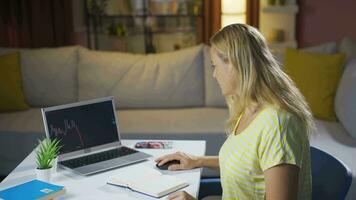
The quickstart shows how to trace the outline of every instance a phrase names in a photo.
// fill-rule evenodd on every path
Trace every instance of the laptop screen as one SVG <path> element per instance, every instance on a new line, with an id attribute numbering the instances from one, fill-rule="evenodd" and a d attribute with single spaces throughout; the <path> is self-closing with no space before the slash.
<path id="1" fill-rule="evenodd" d="M 100 102 L 55 110 L 45 112 L 48 132 L 51 139 L 58 138 L 63 146 L 61 149 L 61 154 L 75 151 L 118 141 L 118 134 L 112 100 Z"/>

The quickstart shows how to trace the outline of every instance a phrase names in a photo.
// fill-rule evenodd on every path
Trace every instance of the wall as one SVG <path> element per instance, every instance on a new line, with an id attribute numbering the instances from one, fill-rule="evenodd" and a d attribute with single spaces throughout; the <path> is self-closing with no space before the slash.
<path id="1" fill-rule="evenodd" d="M 356 39 L 356 0 L 298 0 L 299 8 L 299 12 L 297 16 L 297 38 L 299 47 L 305 47 L 319 44 L 330 41 L 340 41 L 343 37 L 348 36 L 352 38 Z"/>

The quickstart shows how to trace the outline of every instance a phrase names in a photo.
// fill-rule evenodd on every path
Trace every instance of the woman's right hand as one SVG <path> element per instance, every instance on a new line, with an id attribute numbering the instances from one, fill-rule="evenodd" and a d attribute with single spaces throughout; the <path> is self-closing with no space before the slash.
<path id="1" fill-rule="evenodd" d="M 198 156 L 195 156 L 191 155 L 181 152 L 178 151 L 178 152 L 172 154 L 168 154 L 157 158 L 155 160 L 160 167 L 162 165 L 169 161 L 174 160 L 179 160 L 180 162 L 180 164 L 173 164 L 169 166 L 168 170 L 174 171 L 179 170 L 184 170 L 191 169 L 195 168 L 200 167 L 200 161 Z"/>

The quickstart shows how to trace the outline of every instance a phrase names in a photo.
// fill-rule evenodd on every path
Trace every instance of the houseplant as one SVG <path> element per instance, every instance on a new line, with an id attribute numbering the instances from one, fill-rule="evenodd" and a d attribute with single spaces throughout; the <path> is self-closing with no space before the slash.
<path id="1" fill-rule="evenodd" d="M 54 165 L 58 164 L 55 162 L 61 146 L 59 145 L 60 141 L 56 139 L 51 140 L 49 139 L 42 140 L 44 141 L 39 140 L 39 146 L 37 151 L 36 152 L 36 160 L 37 166 L 36 171 L 37 179 L 42 180 L 48 182 L 50 182 L 50 178 L 52 170 L 53 165 Z"/>
<path id="2" fill-rule="evenodd" d="M 127 44 L 125 40 L 125 38 L 127 35 L 127 29 L 123 24 L 119 24 L 111 23 L 109 27 L 108 27 L 106 31 L 108 38 L 107 36 L 108 41 L 107 45 L 112 47 L 111 48 L 110 50 L 120 51 L 124 52 L 127 51 Z"/>

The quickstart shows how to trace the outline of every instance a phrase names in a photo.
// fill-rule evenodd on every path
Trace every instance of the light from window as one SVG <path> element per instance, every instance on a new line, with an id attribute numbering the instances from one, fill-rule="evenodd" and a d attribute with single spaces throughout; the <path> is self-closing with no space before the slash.
<path id="1" fill-rule="evenodd" d="M 222 27 L 226 26 L 230 24 L 237 23 L 246 23 L 246 0 L 222 0 L 221 3 L 221 25 Z"/>

